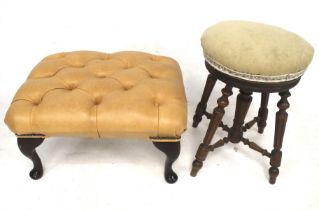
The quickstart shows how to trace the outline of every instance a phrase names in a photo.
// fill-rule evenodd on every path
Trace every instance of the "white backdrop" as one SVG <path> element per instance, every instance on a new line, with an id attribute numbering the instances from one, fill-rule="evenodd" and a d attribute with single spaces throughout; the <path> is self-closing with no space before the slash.
<path id="1" fill-rule="evenodd" d="M 262 1 L 199 0 L 195 1 L 99 0 L 37 0 L 0 0 L 0 55 L 1 59 L 0 76 L 0 120 L 3 121 L 4 115 L 17 88 L 21 85 L 32 68 L 40 59 L 49 54 L 63 51 L 88 50 L 111 52 L 122 50 L 138 50 L 174 57 L 180 64 L 183 72 L 189 107 L 189 128 L 183 137 L 181 155 L 174 166 L 179 175 L 179 181 L 173 185 L 166 184 L 163 178 L 164 155 L 155 149 L 149 142 L 143 141 L 115 140 L 91 141 L 87 139 L 73 139 L 53 138 L 41 145 L 38 150 L 45 168 L 45 174 L 41 180 L 33 181 L 27 176 L 32 164 L 18 150 L 14 136 L 7 128 L 4 123 L 0 123 L 0 209 L 53 209 L 173 209 L 287 209 L 292 210 L 319 209 L 319 183 L 318 102 L 317 98 L 318 56 L 316 55 L 308 70 L 297 87 L 292 90 L 291 105 L 283 148 L 283 159 L 277 183 L 273 186 L 268 184 L 268 160 L 241 145 L 228 145 L 210 154 L 196 179 L 189 176 L 192 161 L 197 148 L 205 133 L 209 121 L 204 120 L 196 130 L 190 126 L 195 107 L 201 95 L 207 72 L 204 67 L 200 41 L 201 34 L 206 27 L 223 20 L 241 19 L 267 23 L 280 26 L 299 34 L 319 49 L 318 7 L 316 1 L 278 1 L 274 0 Z M 268 125 L 263 136 L 257 134 L 256 128 L 246 135 L 271 149 L 273 139 L 274 117 L 278 96 L 274 95 L 270 100 Z M 226 112 L 225 121 L 231 123 L 234 111 L 235 93 Z M 258 109 L 259 97 L 255 98 L 247 118 L 253 118 Z M 209 106 L 214 107 L 222 84 L 217 83 Z M 226 134 L 221 131 L 217 131 L 218 138 Z"/>

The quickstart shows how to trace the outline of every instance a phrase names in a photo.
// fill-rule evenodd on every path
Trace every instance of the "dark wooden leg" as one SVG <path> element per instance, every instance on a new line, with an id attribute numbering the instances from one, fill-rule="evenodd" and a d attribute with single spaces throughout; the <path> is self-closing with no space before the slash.
<path id="1" fill-rule="evenodd" d="M 210 74 L 209 74 L 207 78 L 203 94 L 202 95 L 201 100 L 197 106 L 194 117 L 193 118 L 193 123 L 192 125 L 195 129 L 201 121 L 204 114 L 206 110 L 208 100 L 212 91 L 217 79 Z"/>
<path id="2" fill-rule="evenodd" d="M 192 167 L 191 176 L 196 176 L 198 172 L 201 168 L 203 164 L 203 162 L 206 158 L 210 149 L 209 147 L 213 137 L 216 131 L 219 126 L 222 119 L 225 113 L 224 108 L 229 104 L 228 97 L 232 95 L 232 87 L 228 85 L 226 85 L 226 87 L 222 89 L 222 96 L 217 100 L 218 106 L 215 108 L 211 117 L 209 126 L 203 141 L 200 145 L 197 151 L 195 158 L 196 158 L 193 162 Z"/>
<path id="3" fill-rule="evenodd" d="M 290 94 L 291 93 L 289 91 L 278 93 L 281 97 L 277 105 L 279 109 L 276 114 L 275 132 L 274 139 L 274 148 L 271 153 L 270 163 L 271 167 L 270 166 L 269 173 L 270 177 L 269 181 L 271 184 L 275 184 L 277 176 L 279 175 L 279 170 L 278 168 L 281 164 L 282 154 L 281 150 L 282 146 L 286 123 L 287 121 L 288 115 L 286 111 L 289 107 L 289 103 L 287 99 L 290 95 Z"/>
<path id="4" fill-rule="evenodd" d="M 32 179 L 36 180 L 41 178 L 43 174 L 43 169 L 41 161 L 35 149 L 44 141 L 44 138 L 18 138 L 17 140 L 20 151 L 33 162 L 34 167 L 33 168 L 30 172 L 30 174 L 29 174 Z"/>
<path id="5" fill-rule="evenodd" d="M 176 182 L 178 179 L 178 178 L 177 174 L 173 171 L 172 166 L 172 165 L 174 162 L 179 156 L 180 152 L 180 143 L 179 141 L 177 142 L 153 142 L 154 146 L 164 153 L 166 154 L 165 168 L 164 172 L 165 180 L 169 183 L 171 184 Z"/>
<path id="6" fill-rule="evenodd" d="M 264 130 L 265 126 L 266 128 L 267 123 L 266 123 L 268 115 L 268 107 L 267 109 L 269 98 L 269 93 L 262 93 L 261 99 L 261 103 L 258 114 L 258 123 L 257 121 L 258 128 L 258 132 L 262 134 Z"/>
<path id="7" fill-rule="evenodd" d="M 252 92 L 247 92 L 240 90 L 240 92 L 237 97 L 235 114 L 233 126 L 230 129 L 228 136 L 229 141 L 233 143 L 239 143 L 241 140 L 243 136 L 243 127 L 244 121 L 246 116 L 252 100 L 252 95 L 251 97 Z"/>

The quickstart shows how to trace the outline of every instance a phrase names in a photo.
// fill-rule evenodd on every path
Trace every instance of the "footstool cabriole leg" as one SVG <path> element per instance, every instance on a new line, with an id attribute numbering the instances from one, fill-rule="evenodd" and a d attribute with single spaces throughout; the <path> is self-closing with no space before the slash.
<path id="1" fill-rule="evenodd" d="M 17 140 L 20 151 L 33 162 L 33 168 L 30 172 L 29 174 L 32 179 L 36 180 L 41 178 L 43 174 L 43 169 L 41 161 L 35 149 L 44 141 L 44 138 L 18 138 Z"/>
<path id="2" fill-rule="evenodd" d="M 274 137 L 274 148 L 271 153 L 270 164 L 271 166 L 269 170 L 270 179 L 269 180 L 270 183 L 273 184 L 276 182 L 276 179 L 279 174 L 279 170 L 278 168 L 281 164 L 282 154 L 281 150 L 282 146 L 285 129 L 288 116 L 287 112 L 286 111 L 289 107 L 289 103 L 287 99 L 290 95 L 290 94 L 291 93 L 289 91 L 278 93 L 281 97 L 277 105 L 279 109 L 276 114 L 275 132 Z"/>
<path id="3" fill-rule="evenodd" d="M 258 123 L 257 121 L 258 128 L 258 132 L 262 134 L 264 130 L 265 126 L 266 128 L 267 123 L 266 123 L 268 115 L 268 107 L 267 109 L 269 98 L 269 93 L 262 93 L 261 98 L 261 102 L 258 114 Z"/>
<path id="4" fill-rule="evenodd" d="M 226 85 L 226 87 L 222 89 L 222 96 L 217 100 L 218 106 L 215 108 L 211 117 L 209 126 L 203 141 L 200 145 L 197 151 L 195 158 L 196 158 L 193 162 L 192 167 L 191 176 L 196 176 L 198 172 L 201 168 L 203 164 L 203 162 L 206 158 L 210 150 L 209 146 L 216 131 L 223 117 L 225 112 L 224 109 L 229 104 L 228 97 L 232 95 L 232 88 L 230 85 Z"/>
<path id="5" fill-rule="evenodd" d="M 173 171 L 172 166 L 179 156 L 180 152 L 180 141 L 176 141 L 178 142 L 153 142 L 154 146 L 164 153 L 165 153 L 166 157 L 164 174 L 165 178 L 166 181 L 171 184 L 176 182 L 178 179 L 178 178 L 177 174 Z"/>
<path id="6" fill-rule="evenodd" d="M 200 101 L 198 105 L 197 106 L 194 117 L 193 118 L 193 123 L 192 125 L 195 129 L 201 121 L 204 114 L 206 110 L 207 104 L 207 102 L 215 85 L 217 79 L 212 75 L 210 73 L 207 78 L 204 90 Z"/>

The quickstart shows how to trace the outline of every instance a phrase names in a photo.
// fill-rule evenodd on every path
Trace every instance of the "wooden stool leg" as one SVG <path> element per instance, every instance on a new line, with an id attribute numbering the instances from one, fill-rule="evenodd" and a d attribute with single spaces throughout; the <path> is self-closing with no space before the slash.
<path id="1" fill-rule="evenodd" d="M 274 137 L 274 148 L 271 153 L 270 164 L 271 166 L 269 170 L 270 179 L 269 180 L 270 183 L 273 184 L 276 182 L 276 179 L 279 174 L 279 170 L 278 168 L 281 164 L 282 153 L 281 151 L 285 128 L 288 116 L 287 112 L 286 111 L 289 107 L 289 103 L 287 99 L 290 95 L 290 94 L 291 93 L 289 91 L 278 93 L 281 97 L 277 105 L 279 109 L 276 114 L 275 132 Z"/>
<path id="2" fill-rule="evenodd" d="M 266 128 L 267 123 L 266 123 L 268 115 L 268 107 L 267 109 L 269 98 L 269 93 L 262 93 L 261 100 L 261 102 L 258 114 L 258 123 L 257 121 L 258 128 L 258 132 L 262 134 L 264 130 L 265 126 Z"/>
<path id="3" fill-rule="evenodd" d="M 164 153 L 166 154 L 165 168 L 164 172 L 164 176 L 166 181 L 171 184 L 176 182 L 178 179 L 178 178 L 177 174 L 173 171 L 172 166 L 175 161 L 179 156 L 180 152 L 180 141 L 176 142 L 153 142 L 154 146 Z"/>
<path id="4" fill-rule="evenodd" d="M 43 169 L 41 161 L 35 149 L 44 141 L 44 138 L 17 138 L 18 146 L 21 152 L 32 161 L 34 166 L 32 170 L 31 170 L 29 174 L 32 179 L 36 180 L 41 178 L 43 174 Z"/>
<path id="5" fill-rule="evenodd" d="M 197 106 L 194 117 L 193 118 L 193 123 L 192 125 L 195 129 L 201 121 L 205 111 L 206 111 L 207 103 L 208 100 L 212 91 L 217 79 L 210 74 L 209 74 L 207 78 L 204 90 L 202 95 L 201 100 Z"/>
<path id="6" fill-rule="evenodd" d="M 201 168 L 203 164 L 203 162 L 206 158 L 208 154 L 209 150 L 210 152 L 209 146 L 216 131 L 223 117 L 225 112 L 224 109 L 229 104 L 228 97 L 232 95 L 232 88 L 230 85 L 226 85 L 222 90 L 222 96 L 217 100 L 218 106 L 215 108 L 211 117 L 209 126 L 203 141 L 200 145 L 197 151 L 195 158 L 196 158 L 193 162 L 192 167 L 191 176 L 196 176 L 198 172 Z"/>
<path id="7" fill-rule="evenodd" d="M 235 113 L 234 122 L 233 120 L 233 125 L 230 129 L 228 136 L 229 141 L 233 143 L 239 143 L 241 140 L 243 136 L 243 127 L 244 121 L 251 103 L 252 99 L 252 92 L 248 92 L 240 90 L 240 92 L 237 97 Z"/>

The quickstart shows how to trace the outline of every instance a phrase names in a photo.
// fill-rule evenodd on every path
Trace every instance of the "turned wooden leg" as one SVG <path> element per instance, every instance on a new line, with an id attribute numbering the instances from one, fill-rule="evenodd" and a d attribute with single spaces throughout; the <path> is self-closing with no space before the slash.
<path id="1" fill-rule="evenodd" d="M 217 79 L 210 74 L 209 74 L 207 78 L 203 94 L 199 103 L 197 106 L 194 117 L 193 118 L 193 123 L 192 125 L 195 129 L 201 121 L 207 106 L 207 102 L 209 98 L 213 88 L 215 84 Z"/>
<path id="2" fill-rule="evenodd" d="M 178 178 L 177 174 L 173 171 L 172 166 L 175 160 L 179 157 L 180 151 L 180 143 L 179 141 L 177 142 L 153 142 L 154 146 L 164 153 L 166 154 L 165 168 L 164 172 L 164 176 L 166 181 L 171 184 L 176 182 L 178 179 Z"/>
<path id="3" fill-rule="evenodd" d="M 287 99 L 290 95 L 290 94 L 291 93 L 289 91 L 278 93 L 281 97 L 277 105 L 279 109 L 276 114 L 275 132 L 274 137 L 274 148 L 271 153 L 270 164 L 271 166 L 269 170 L 270 179 L 269 180 L 270 183 L 273 184 L 276 182 L 276 179 L 279 174 L 279 170 L 278 168 L 281 164 L 282 153 L 281 151 L 285 128 L 288 116 L 287 112 L 286 111 L 289 107 L 289 103 Z"/>
<path id="4" fill-rule="evenodd" d="M 262 93 L 261 100 L 261 102 L 258 114 L 258 123 L 257 121 L 258 128 L 258 132 L 262 134 L 264 130 L 265 126 L 266 128 L 267 123 L 266 123 L 268 115 L 268 107 L 267 109 L 269 98 L 269 93 Z"/>
<path id="5" fill-rule="evenodd" d="M 232 95 L 232 88 L 230 85 L 226 85 L 226 87 L 222 89 L 222 96 L 217 100 L 218 106 L 215 108 L 211 117 L 209 126 L 203 141 L 200 145 L 198 149 L 195 158 L 197 158 L 193 161 L 192 166 L 191 176 L 196 176 L 198 172 L 201 168 L 203 164 L 203 162 L 206 158 L 208 154 L 209 150 L 210 152 L 209 146 L 216 131 L 225 113 L 224 108 L 229 104 L 228 97 Z"/>
<path id="6" fill-rule="evenodd" d="M 36 180 L 41 178 L 43 174 L 43 169 L 41 161 L 35 149 L 44 141 L 44 138 L 17 138 L 18 146 L 21 152 L 32 161 L 34 166 L 32 170 L 31 170 L 29 174 L 32 179 Z"/>
<path id="7" fill-rule="evenodd" d="M 244 121 L 251 103 L 252 99 L 252 92 L 248 92 L 240 90 L 240 92 L 237 97 L 235 113 L 235 116 L 233 121 L 233 125 L 230 129 L 228 136 L 229 141 L 233 143 L 238 143 L 240 142 L 243 135 L 243 127 Z"/>

